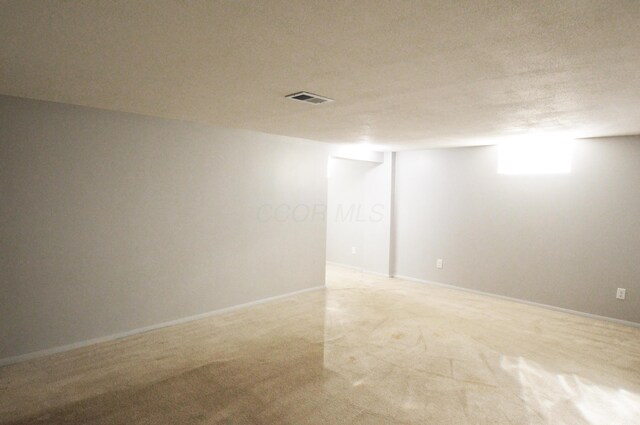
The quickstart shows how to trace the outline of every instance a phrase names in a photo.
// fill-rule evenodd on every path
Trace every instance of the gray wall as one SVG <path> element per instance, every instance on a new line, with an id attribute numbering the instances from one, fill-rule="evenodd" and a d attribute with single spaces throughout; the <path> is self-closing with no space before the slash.
<path id="1" fill-rule="evenodd" d="M 363 264 L 363 248 L 365 221 L 368 217 L 368 213 L 364 204 L 365 200 L 365 187 L 367 173 L 378 165 L 374 163 L 354 160 L 331 158 L 329 167 L 327 211 L 327 261 L 353 267 L 362 268 Z M 356 247 L 356 254 L 352 254 L 352 247 Z"/>
<path id="2" fill-rule="evenodd" d="M 392 193 L 394 154 L 389 152 L 380 155 L 382 163 L 376 163 L 357 160 L 331 159 L 327 211 L 327 261 L 345 265 L 388 276 L 390 263 Z M 351 247 L 356 247 L 356 254 L 352 254 Z"/>
<path id="3" fill-rule="evenodd" d="M 226 130 L 177 121 L 8 97 L 0 98 L 0 359 L 109 335 L 324 284 L 325 256 L 325 220 L 320 214 L 302 220 L 276 219 L 269 213 L 278 206 L 323 205 L 326 201 L 326 145 L 251 132 Z"/>
<path id="4" fill-rule="evenodd" d="M 640 322 L 640 137 L 582 140 L 576 143 L 572 174 L 566 175 L 510 176 L 497 174 L 497 147 L 487 147 L 401 152 L 397 157 L 396 192 L 396 274 L 468 288 L 634 322 Z M 615 300 L 616 287 L 627 287 L 627 301 Z M 444 259 L 444 269 L 435 268 L 437 258 Z"/>
<path id="5" fill-rule="evenodd" d="M 392 214 L 393 178 L 395 159 L 395 153 L 388 152 L 384 153 L 384 162 L 369 170 L 366 176 L 364 201 L 366 210 L 370 212 L 369 218 L 364 224 L 362 268 L 367 271 L 388 276 L 391 275 L 390 266 L 392 245 L 391 234 L 392 230 L 391 225 Z"/>

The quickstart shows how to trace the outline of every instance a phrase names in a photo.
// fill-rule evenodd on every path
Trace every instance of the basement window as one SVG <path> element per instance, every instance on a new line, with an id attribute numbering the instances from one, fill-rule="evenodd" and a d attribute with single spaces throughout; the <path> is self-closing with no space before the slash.
<path id="1" fill-rule="evenodd" d="M 498 174 L 513 175 L 561 174 L 567 174 L 571 173 L 574 141 L 563 141 L 553 140 L 551 141 L 532 141 L 507 143 L 499 145 L 498 160 Z"/>

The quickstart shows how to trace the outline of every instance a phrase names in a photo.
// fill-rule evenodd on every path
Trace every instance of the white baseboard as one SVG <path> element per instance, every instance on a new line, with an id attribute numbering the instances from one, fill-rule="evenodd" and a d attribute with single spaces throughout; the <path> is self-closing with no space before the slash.
<path id="1" fill-rule="evenodd" d="M 367 270 L 361 267 L 339 263 L 327 261 L 326 264 L 331 266 L 335 266 L 345 268 L 359 272 L 378 276 L 383 277 L 389 278 L 394 277 L 388 274 Z"/>
<path id="2" fill-rule="evenodd" d="M 59 353 L 99 343 L 110 341 L 159 329 L 189 322 L 234 311 L 245 308 L 309 292 L 321 290 L 326 286 L 318 286 L 249 302 L 208 312 L 156 324 L 119 333 L 65 345 L 5 358 L 0 359 L 0 367 L 36 358 Z"/>
<path id="3" fill-rule="evenodd" d="M 611 322 L 628 326 L 640 328 L 640 323 L 613 318 L 575 310 L 568 309 L 551 305 L 539 303 L 522 299 L 505 296 L 493 293 L 476 290 L 448 284 L 401 275 L 396 275 L 395 278 L 426 284 L 432 285 L 465 292 L 492 297 L 519 303 L 543 308 L 556 311 L 581 316 L 593 319 Z"/>

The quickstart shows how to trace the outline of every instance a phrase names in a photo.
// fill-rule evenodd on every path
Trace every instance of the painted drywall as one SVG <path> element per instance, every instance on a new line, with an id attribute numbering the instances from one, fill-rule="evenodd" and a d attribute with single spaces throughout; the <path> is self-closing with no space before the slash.
<path id="1" fill-rule="evenodd" d="M 392 206 L 394 153 L 388 152 L 380 155 L 382 163 L 375 163 L 357 160 L 330 158 L 327 213 L 327 261 L 353 267 L 378 274 L 389 275 L 390 259 Z M 354 255 L 352 248 L 356 250 Z"/>
<path id="2" fill-rule="evenodd" d="M 333 145 L 330 151 L 331 158 L 371 162 L 379 164 L 383 163 L 385 158 L 385 153 L 364 148 L 356 144 L 357 145 Z"/>
<path id="3" fill-rule="evenodd" d="M 580 140 L 575 143 L 572 172 L 566 175 L 497 175 L 497 147 L 483 147 L 403 152 L 397 154 L 395 220 L 395 274 L 433 281 L 632 322 L 640 321 L 640 166 L 640 137 Z M 627 288 L 627 300 L 615 300 L 617 287 Z M 436 258 L 444 259 L 444 269 L 436 269 Z"/>
<path id="4" fill-rule="evenodd" d="M 369 218 L 364 204 L 366 174 L 377 165 L 369 162 L 348 159 L 330 158 L 329 161 L 327 207 L 327 244 L 326 259 L 330 262 L 354 267 L 362 268 L 362 258 L 365 221 Z M 355 247 L 355 254 L 351 251 Z"/>
<path id="5" fill-rule="evenodd" d="M 229 130 L 144 116 L 9 97 L 0 97 L 0 273 L 0 359 L 127 331 L 324 284 L 325 256 L 325 214 L 300 214 L 326 202 L 328 145 L 253 132 Z M 291 212 L 299 206 L 296 218 Z"/>
<path id="6" fill-rule="evenodd" d="M 395 159 L 395 153 L 385 152 L 383 163 L 372 168 L 366 173 L 364 200 L 365 209 L 370 213 L 364 224 L 362 268 L 369 272 L 390 276 L 392 240 L 391 236 L 393 191 Z"/>

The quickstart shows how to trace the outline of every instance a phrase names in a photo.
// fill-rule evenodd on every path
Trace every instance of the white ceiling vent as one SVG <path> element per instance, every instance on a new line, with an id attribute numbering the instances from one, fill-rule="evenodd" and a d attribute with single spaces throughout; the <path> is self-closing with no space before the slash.
<path id="1" fill-rule="evenodd" d="M 284 97 L 291 99 L 303 102 L 314 104 L 316 105 L 331 102 L 334 100 L 329 98 L 328 98 L 307 92 L 299 92 L 288 95 Z"/>

